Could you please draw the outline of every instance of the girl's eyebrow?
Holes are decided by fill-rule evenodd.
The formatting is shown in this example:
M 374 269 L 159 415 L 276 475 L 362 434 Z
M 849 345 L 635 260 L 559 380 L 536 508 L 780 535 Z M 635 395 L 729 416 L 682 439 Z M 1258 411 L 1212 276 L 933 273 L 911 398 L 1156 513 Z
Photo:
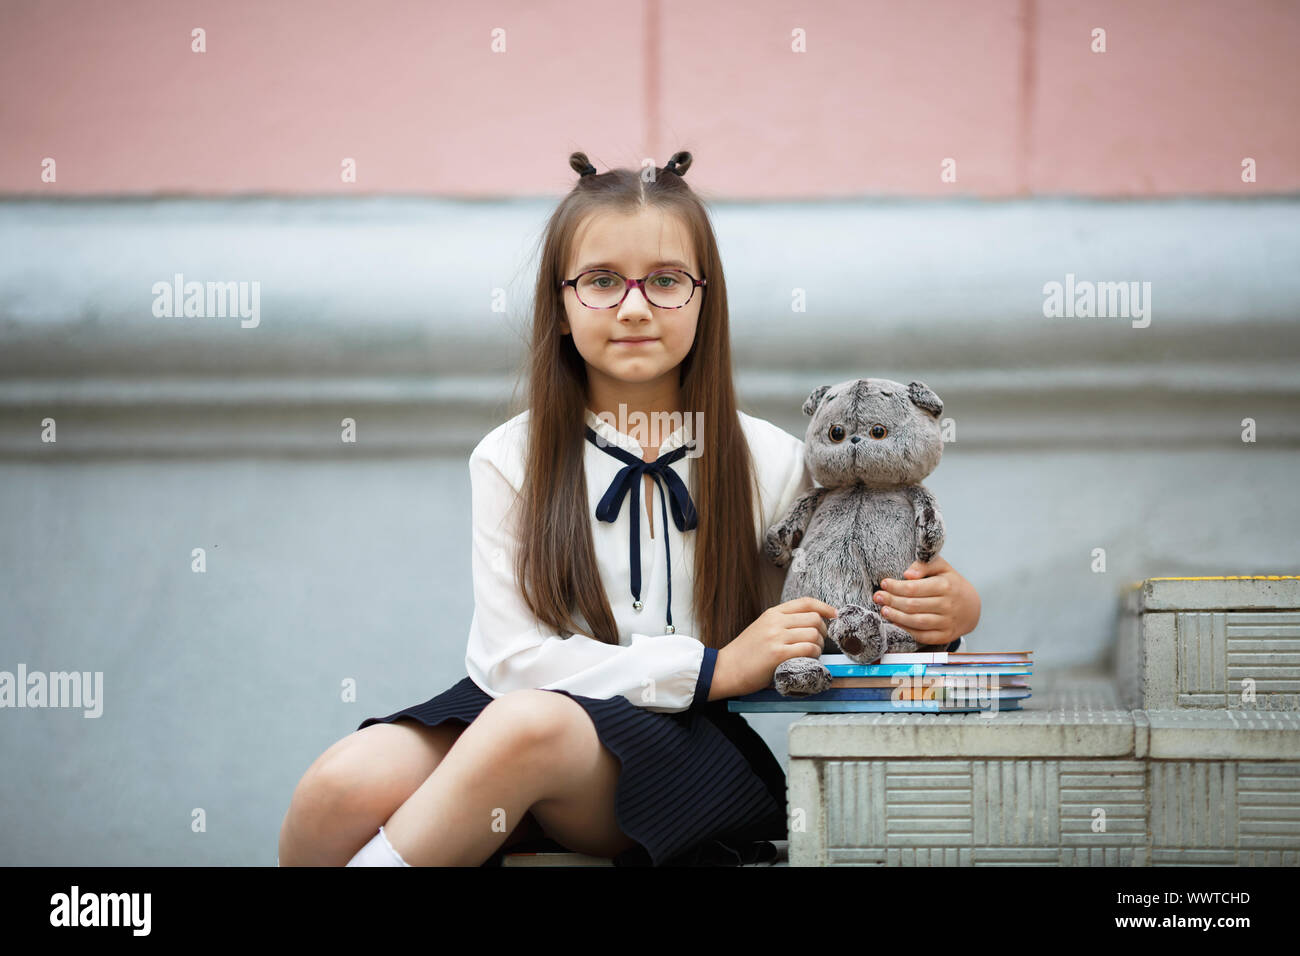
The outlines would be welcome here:
M 616 264 L 611 262 L 604 261 L 602 262 L 590 263 L 583 266 L 578 269 L 579 273 L 594 269 L 607 269 L 616 270 Z M 664 267 L 676 267 L 684 270 L 688 270 L 688 266 L 679 260 L 661 260 L 651 264 L 652 269 Z

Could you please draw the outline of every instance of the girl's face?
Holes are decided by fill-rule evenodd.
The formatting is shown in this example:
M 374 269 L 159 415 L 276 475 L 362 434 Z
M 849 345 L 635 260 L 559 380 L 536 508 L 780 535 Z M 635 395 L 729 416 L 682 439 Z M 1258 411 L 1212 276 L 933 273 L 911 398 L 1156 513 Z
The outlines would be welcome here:
M 637 288 L 630 289 L 622 303 L 615 308 L 591 309 L 581 304 L 572 286 L 562 289 L 565 316 L 561 321 L 562 332 L 573 336 L 573 343 L 586 363 L 593 391 L 606 392 L 619 383 L 665 388 L 669 394 L 676 394 L 678 367 L 693 345 L 704 288 L 698 287 L 685 307 L 667 310 L 651 305 Z M 573 278 L 593 267 L 609 268 L 628 278 L 641 278 L 661 267 L 676 266 L 701 279 L 701 270 L 685 227 L 676 216 L 644 206 L 634 214 L 596 213 L 578 229 L 573 253 L 563 278 Z M 650 339 L 638 344 L 618 342 L 623 339 Z

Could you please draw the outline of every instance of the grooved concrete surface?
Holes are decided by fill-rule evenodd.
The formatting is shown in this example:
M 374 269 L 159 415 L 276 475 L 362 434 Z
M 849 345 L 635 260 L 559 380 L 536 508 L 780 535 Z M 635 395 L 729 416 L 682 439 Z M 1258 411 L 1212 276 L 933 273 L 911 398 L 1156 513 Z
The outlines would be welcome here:
M 791 815 L 789 865 L 1181 865 L 1185 864 L 1300 865 L 1300 713 L 1258 711 L 1131 710 L 1122 706 L 1117 683 L 1104 674 L 1049 671 L 1035 674 L 1026 709 L 994 715 L 809 715 L 791 726 L 789 778 Z

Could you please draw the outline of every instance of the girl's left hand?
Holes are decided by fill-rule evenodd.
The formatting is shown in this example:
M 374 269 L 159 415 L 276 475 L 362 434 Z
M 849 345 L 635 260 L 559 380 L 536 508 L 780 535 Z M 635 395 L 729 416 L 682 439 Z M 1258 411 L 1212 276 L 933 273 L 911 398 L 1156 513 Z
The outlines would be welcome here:
M 980 598 L 972 585 L 940 555 L 928 563 L 914 562 L 904 573 L 905 580 L 886 579 L 881 582 L 881 590 L 874 592 L 873 599 L 880 606 L 884 618 L 908 631 L 921 644 L 944 644 L 972 631 L 978 624 L 981 608 Z

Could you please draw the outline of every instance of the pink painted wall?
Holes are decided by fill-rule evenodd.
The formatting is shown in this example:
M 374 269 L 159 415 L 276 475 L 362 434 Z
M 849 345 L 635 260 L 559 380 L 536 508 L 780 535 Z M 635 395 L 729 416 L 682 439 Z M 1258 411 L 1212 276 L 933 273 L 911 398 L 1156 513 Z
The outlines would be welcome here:
M 446 2 L 411 0 L 1 0 L 0 25 L 0 193 L 28 196 L 173 193 L 420 194 L 474 197 L 556 194 L 572 182 L 567 153 L 583 148 L 601 170 L 690 148 L 696 157 L 692 185 L 716 198 L 1069 194 L 1103 196 L 1291 193 L 1300 187 L 1300 2 L 1185 0 L 831 0 L 824 2 L 657 0 Z M 207 53 L 189 50 L 194 27 L 206 29 Z M 1095 27 L 1106 29 L 1107 53 L 1089 50 Z M 340 180 L 344 157 L 357 160 L 357 182 Z M 1258 182 L 1241 182 L 1244 157 L 1256 160 Z M 45 156 L 57 162 L 57 182 L 40 180 Z M 941 162 L 955 159 L 957 182 L 940 181 Z M 492 52 L 493 29 L 504 29 L 505 52 Z M 806 52 L 791 51 L 796 29 L 806 34 Z

